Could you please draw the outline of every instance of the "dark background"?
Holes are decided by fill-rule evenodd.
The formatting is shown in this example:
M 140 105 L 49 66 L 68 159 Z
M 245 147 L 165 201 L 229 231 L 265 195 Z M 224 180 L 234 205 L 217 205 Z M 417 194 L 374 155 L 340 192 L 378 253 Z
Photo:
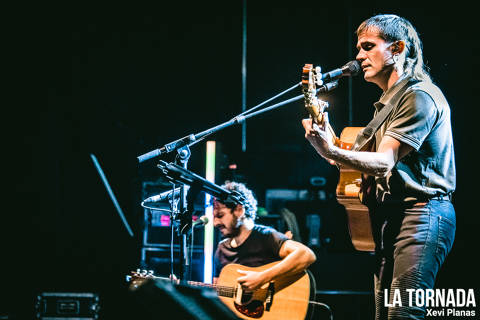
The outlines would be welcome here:
M 104 318 L 120 318 L 132 311 L 123 276 L 138 267 L 142 215 L 140 190 L 142 182 L 160 179 L 155 160 L 136 165 L 137 156 L 191 133 L 197 133 L 228 120 L 241 111 L 242 2 L 176 2 L 147 6 L 136 6 L 68 4 L 28 5 L 5 11 L 8 26 L 4 40 L 6 79 L 5 95 L 13 98 L 3 106 L 4 204 L 2 230 L 2 298 L 0 313 L 15 318 L 31 318 L 35 296 L 44 291 L 99 292 L 102 298 Z M 447 7 L 431 2 L 400 2 L 390 5 L 370 3 L 362 6 L 343 1 L 326 4 L 320 1 L 283 2 L 275 1 L 254 1 L 248 3 L 247 104 L 249 108 L 300 82 L 301 67 L 308 62 L 330 71 L 354 58 L 356 53 L 354 30 L 363 20 L 376 13 L 393 13 L 406 17 L 415 25 L 424 43 L 424 57 L 434 80 L 442 89 L 450 103 L 457 164 L 457 189 L 454 202 L 457 213 L 457 233 L 454 247 L 438 277 L 437 288 L 476 288 L 478 265 L 473 258 L 479 218 L 475 199 L 476 171 L 475 118 L 472 111 L 477 108 L 478 35 L 474 10 L 470 5 L 458 1 Z M 264 206 L 266 189 L 308 189 L 310 176 L 327 178 L 326 194 L 333 194 L 337 172 L 316 155 L 305 139 L 300 120 L 307 116 L 300 100 L 247 121 L 247 152 L 241 152 L 241 131 L 238 125 L 211 136 L 222 145 L 220 163 L 237 163 L 237 172 L 257 194 L 260 206 Z M 368 262 L 339 241 L 332 250 L 318 252 L 319 260 L 313 267 L 318 277 L 327 281 L 317 281 L 320 289 L 369 290 Z M 370 118 L 380 90 L 358 77 L 352 80 L 353 106 L 353 125 L 364 126 Z M 330 120 L 337 132 L 348 124 L 348 80 L 342 80 L 338 89 L 325 98 L 331 103 Z M 90 159 L 90 154 L 96 155 L 135 234 L 134 239 L 128 235 Z M 189 168 L 200 175 L 204 167 L 204 142 L 193 145 Z M 328 201 L 323 209 L 333 228 L 324 230 L 340 240 L 341 218 L 335 218 L 335 205 Z M 287 97 L 302 94 L 299 88 Z

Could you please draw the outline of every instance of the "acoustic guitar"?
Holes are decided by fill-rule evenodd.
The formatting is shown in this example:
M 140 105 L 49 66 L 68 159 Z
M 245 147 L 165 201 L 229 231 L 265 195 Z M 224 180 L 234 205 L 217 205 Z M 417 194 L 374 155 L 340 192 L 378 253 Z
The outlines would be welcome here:
M 366 178 L 360 172 L 341 165 L 337 164 L 340 173 L 336 191 L 337 201 L 345 207 L 351 241 L 355 249 L 359 251 L 374 251 L 375 244 L 373 239 L 369 209 L 364 203 L 362 197 L 364 193 L 362 189 L 366 184 Z M 328 103 L 318 98 L 317 93 L 317 85 L 322 85 L 320 70 L 311 64 L 305 64 L 302 71 L 302 91 L 304 95 L 305 107 L 311 117 L 313 122 L 322 127 L 324 126 L 329 114 L 324 110 L 328 107 Z M 348 150 L 352 149 L 357 136 L 364 127 L 347 127 L 343 129 L 339 138 L 335 134 L 333 129 L 328 122 L 326 128 L 330 133 L 333 140 L 333 144 L 340 148 Z M 365 151 L 369 146 L 367 147 L 360 151 Z
M 225 266 L 222 270 L 216 284 L 209 284 L 200 282 L 188 281 L 185 283 L 190 286 L 211 288 L 216 290 L 220 300 L 240 318 L 247 319 L 278 320 L 278 319 L 301 320 L 309 318 L 312 313 L 312 309 L 310 309 L 310 303 L 315 304 L 315 290 L 315 286 L 314 279 L 306 271 L 290 276 L 280 277 L 258 289 L 253 291 L 244 290 L 237 280 L 242 275 L 237 270 L 250 271 L 262 271 L 269 268 L 278 263 L 277 261 L 260 267 L 248 267 L 237 264 L 230 264 Z M 154 276 L 152 272 L 142 271 L 133 272 L 127 279 L 132 290 L 138 287 L 146 279 L 153 279 L 172 282 L 179 284 L 180 280 L 172 280 L 168 278 Z

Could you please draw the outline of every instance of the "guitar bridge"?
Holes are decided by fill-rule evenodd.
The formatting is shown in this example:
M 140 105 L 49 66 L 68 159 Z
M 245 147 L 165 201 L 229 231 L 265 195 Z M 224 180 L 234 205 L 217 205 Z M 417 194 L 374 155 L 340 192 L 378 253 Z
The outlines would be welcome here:
M 235 292 L 234 306 L 237 311 L 249 318 L 258 319 L 262 317 L 265 309 L 263 301 L 251 299 L 253 298 L 253 292 L 244 291 L 241 285 L 237 284 Z

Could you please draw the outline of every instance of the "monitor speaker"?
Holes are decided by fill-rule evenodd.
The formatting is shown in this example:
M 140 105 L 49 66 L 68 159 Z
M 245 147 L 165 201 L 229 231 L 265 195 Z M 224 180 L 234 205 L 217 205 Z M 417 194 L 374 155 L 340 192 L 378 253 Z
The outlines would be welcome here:
M 154 279 L 148 279 L 131 292 L 141 307 L 142 319 L 159 319 L 166 315 L 171 319 L 184 319 L 201 320 L 206 319 L 235 320 L 239 319 L 230 309 L 221 302 L 215 290 L 211 288 L 195 287 L 179 284 L 173 284 L 169 281 Z

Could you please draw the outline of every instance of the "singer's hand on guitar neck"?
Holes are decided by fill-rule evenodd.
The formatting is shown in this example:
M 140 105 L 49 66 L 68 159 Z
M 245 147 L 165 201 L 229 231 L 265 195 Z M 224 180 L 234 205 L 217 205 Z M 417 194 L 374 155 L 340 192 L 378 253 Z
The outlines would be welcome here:
M 311 118 L 302 120 L 302 124 L 305 130 L 305 137 L 311 144 L 320 155 L 327 160 L 330 164 L 334 165 L 336 163 L 329 157 L 333 148 L 335 147 L 332 141 L 332 135 L 330 131 L 325 129 L 328 127 L 328 117 L 325 117 L 323 125 L 319 126 L 313 122 Z

